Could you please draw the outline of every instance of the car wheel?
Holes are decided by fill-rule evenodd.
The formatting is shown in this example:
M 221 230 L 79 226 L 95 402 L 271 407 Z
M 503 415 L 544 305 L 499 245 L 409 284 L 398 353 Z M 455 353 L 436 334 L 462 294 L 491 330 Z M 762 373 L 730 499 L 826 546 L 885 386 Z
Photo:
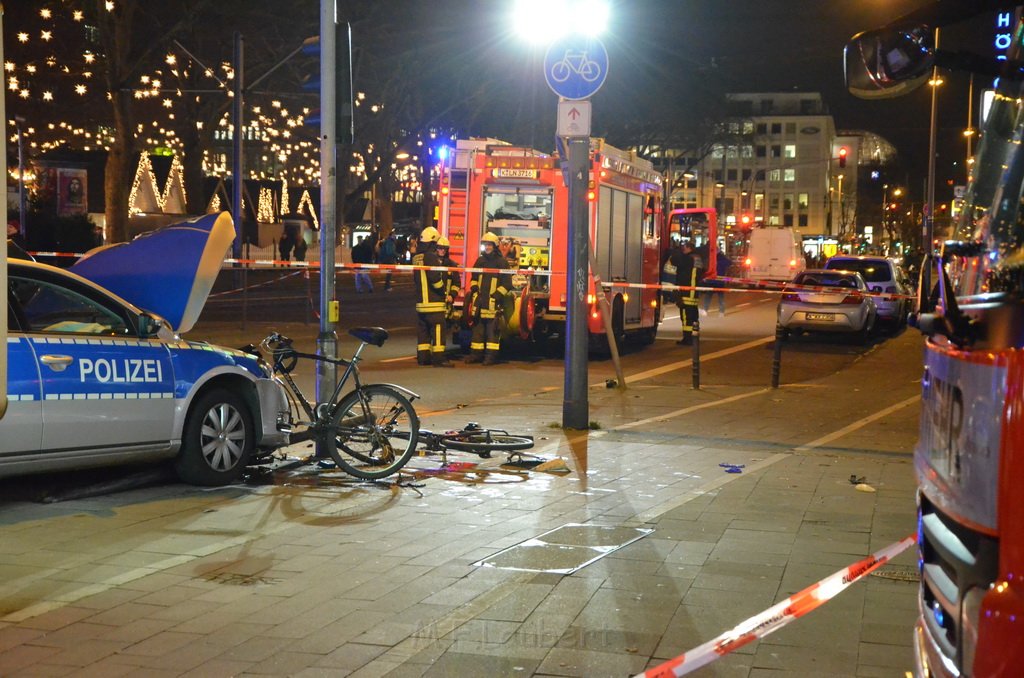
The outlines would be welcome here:
M 199 397 L 190 410 L 183 432 L 182 448 L 175 461 L 175 468 L 180 478 L 187 483 L 206 486 L 218 486 L 237 481 L 241 476 L 252 455 L 255 439 L 253 418 L 243 399 L 234 392 L 224 389 L 215 389 Z

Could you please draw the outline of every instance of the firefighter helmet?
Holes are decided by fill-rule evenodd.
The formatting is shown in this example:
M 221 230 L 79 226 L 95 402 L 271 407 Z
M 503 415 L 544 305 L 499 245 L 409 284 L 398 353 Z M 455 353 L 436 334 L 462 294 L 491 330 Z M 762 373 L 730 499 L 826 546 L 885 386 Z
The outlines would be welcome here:
M 424 243 L 437 242 L 440 237 L 439 231 L 430 225 L 422 230 L 419 240 Z
M 442 236 L 437 239 L 437 246 L 446 248 L 450 247 L 450 243 L 447 237 Z
M 481 239 L 481 244 L 490 243 L 497 246 L 499 239 L 494 233 L 490 232 L 486 232 Z

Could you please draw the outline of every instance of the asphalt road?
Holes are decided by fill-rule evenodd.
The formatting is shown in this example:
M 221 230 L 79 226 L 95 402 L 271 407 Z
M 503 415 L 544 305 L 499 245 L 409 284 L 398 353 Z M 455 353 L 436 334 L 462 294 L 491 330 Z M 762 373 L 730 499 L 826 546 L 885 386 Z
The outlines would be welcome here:
M 460 411 L 469 408 L 486 426 L 512 429 L 509 409 L 525 406 L 540 396 L 560 391 L 565 381 L 564 366 L 558 346 L 521 344 L 503 352 L 503 363 L 493 367 L 462 364 L 457 346 L 449 350 L 456 366 L 450 370 L 415 365 L 415 339 L 412 285 L 408 275 L 396 275 L 393 292 L 384 292 L 381 278 L 374 276 L 375 293 L 355 294 L 351 274 L 338 277 L 337 291 L 342 310 L 339 326 L 339 354 L 348 357 L 357 345 L 345 330 L 364 325 L 383 326 L 392 336 L 382 348 L 368 347 L 364 352 L 361 373 L 364 383 L 386 382 L 404 385 L 422 396 L 416 404 L 424 427 L 461 424 Z M 233 273 L 222 275 L 198 324 L 185 338 L 206 340 L 231 347 L 256 342 L 273 330 L 291 336 L 300 350 L 314 352 L 319 323 L 315 313 L 319 282 L 317 274 L 278 269 L 249 272 L 247 294 L 237 291 Z M 719 317 L 713 302 L 711 314 L 702 320 L 700 384 L 703 391 L 727 395 L 769 387 L 773 352 L 776 296 L 742 291 L 728 296 L 726 316 Z M 800 397 L 821 398 L 815 382 L 843 372 L 886 343 L 901 339 L 883 333 L 864 346 L 845 336 L 806 336 L 787 340 L 782 353 L 781 386 L 807 386 Z M 675 344 L 682 334 L 677 309 L 668 305 L 656 341 L 647 347 L 625 346 L 622 352 L 622 369 L 629 389 L 639 390 L 677 386 L 688 390 L 692 383 L 692 349 Z M 79 485 L 115 483 L 131 469 L 110 469 L 0 482 L 0 488 L 16 499 L 72 491 Z M 846 393 L 828 393 L 837 424 L 856 419 L 861 405 L 854 403 L 853 395 L 880 387 L 857 378 Z M 749 427 L 713 436 L 739 440 L 784 441 L 788 431 L 770 429 L 790 422 L 750 422 Z M 588 380 L 594 392 L 616 376 L 613 362 L 604 356 L 590 360 Z M 301 388 L 311 398 L 315 392 L 313 366 L 302 362 L 294 375 Z M 542 421 L 532 421 L 531 434 L 559 424 L 557 412 L 544 412 Z M 920 360 L 917 337 L 903 337 L 908 365 Z M 905 436 L 885 449 L 910 451 L 914 429 L 910 420 Z M 158 474 L 146 477 L 146 482 L 159 484 L 169 480 Z

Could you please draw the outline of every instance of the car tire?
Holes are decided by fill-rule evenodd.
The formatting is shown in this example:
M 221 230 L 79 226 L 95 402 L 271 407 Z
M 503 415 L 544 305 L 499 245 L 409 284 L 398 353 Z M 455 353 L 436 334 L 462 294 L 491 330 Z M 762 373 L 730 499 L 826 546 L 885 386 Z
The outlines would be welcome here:
M 214 389 L 200 396 L 190 408 L 182 436 L 182 447 L 174 463 L 176 472 L 183 482 L 204 486 L 221 486 L 239 480 L 255 449 L 255 429 L 252 415 L 242 397 L 228 389 Z

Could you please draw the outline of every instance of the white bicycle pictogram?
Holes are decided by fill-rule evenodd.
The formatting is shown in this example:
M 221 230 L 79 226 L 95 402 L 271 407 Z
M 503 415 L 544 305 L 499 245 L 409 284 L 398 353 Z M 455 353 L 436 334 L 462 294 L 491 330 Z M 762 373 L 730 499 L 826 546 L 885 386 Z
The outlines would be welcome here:
M 595 82 L 601 76 L 601 65 L 596 61 L 590 60 L 586 51 L 575 52 L 567 49 L 561 61 L 554 63 L 551 69 L 551 77 L 556 82 L 565 82 L 573 72 L 578 75 L 586 82 Z

